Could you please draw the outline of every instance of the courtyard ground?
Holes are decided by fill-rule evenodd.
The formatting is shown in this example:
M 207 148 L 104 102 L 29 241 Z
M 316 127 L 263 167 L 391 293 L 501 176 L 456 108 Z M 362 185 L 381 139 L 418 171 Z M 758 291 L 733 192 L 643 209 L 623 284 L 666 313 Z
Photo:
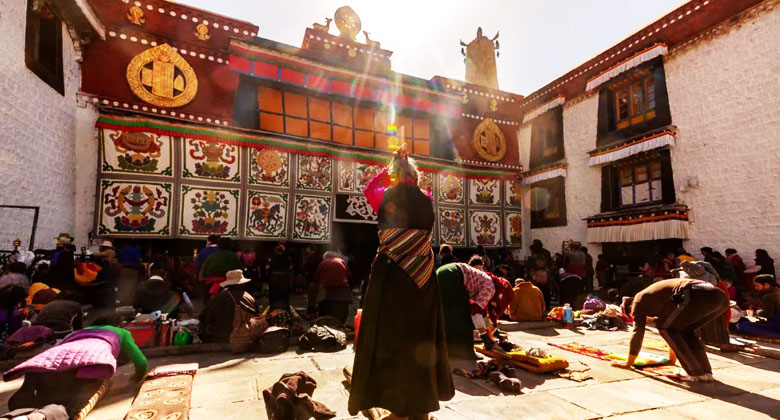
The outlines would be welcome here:
M 586 364 L 593 379 L 577 382 L 551 375 L 536 375 L 521 371 L 520 376 L 524 386 L 522 395 L 503 395 L 497 387 L 484 381 L 454 376 L 457 393 L 451 401 L 444 402 L 435 417 L 441 420 L 564 419 L 724 419 L 743 420 L 780 418 L 780 361 L 742 353 L 709 354 L 717 382 L 685 384 L 664 378 L 646 376 L 639 372 L 612 367 L 606 362 L 555 348 L 546 344 L 576 342 L 609 351 L 626 352 L 630 333 L 623 331 L 596 331 L 543 328 L 509 332 L 510 340 L 526 348 L 541 347 L 556 355 L 564 357 L 577 369 Z M 173 363 L 198 362 L 201 368 L 195 378 L 190 418 L 194 420 L 267 419 L 261 392 L 278 380 L 283 373 L 305 371 L 319 383 L 313 397 L 336 412 L 338 419 L 352 418 L 347 411 L 348 390 L 344 386 L 343 367 L 352 365 L 353 351 L 351 343 L 346 350 L 335 353 L 298 353 L 295 348 L 281 355 L 241 357 L 223 353 L 170 356 L 150 359 L 151 366 Z M 132 366 L 123 366 L 111 390 L 89 417 L 90 420 L 122 420 L 138 389 L 138 384 L 131 381 Z M 21 385 L 21 380 L 0 384 L 0 403 L 5 405 L 9 397 Z M 472 369 L 475 362 L 455 361 L 452 366 Z M 657 343 L 660 337 L 649 331 L 645 343 Z

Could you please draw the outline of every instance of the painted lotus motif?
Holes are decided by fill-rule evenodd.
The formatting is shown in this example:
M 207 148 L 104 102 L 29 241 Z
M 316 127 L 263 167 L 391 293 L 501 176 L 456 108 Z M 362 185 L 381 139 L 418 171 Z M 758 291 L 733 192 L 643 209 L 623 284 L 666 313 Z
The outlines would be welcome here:
M 330 217 L 331 197 L 326 197 L 296 195 L 295 208 L 295 221 L 293 229 L 293 239 L 309 240 L 314 241 L 325 241 L 329 240 L 330 234 Z
M 102 234 L 118 233 L 123 234 L 169 234 L 168 217 L 171 184 L 162 184 L 108 181 L 104 180 L 102 184 L 101 202 L 102 220 L 98 230 Z
M 470 182 L 470 203 L 481 205 L 495 205 L 499 204 L 499 181 L 494 179 L 472 179 Z
M 249 213 L 247 219 L 247 225 L 246 232 L 247 236 L 275 238 L 282 238 L 286 236 L 286 223 L 288 194 L 279 194 L 254 191 L 249 191 Z
M 296 186 L 301 189 L 328 191 L 332 191 L 332 160 L 326 157 L 302 155 L 298 155 L 298 174 Z
M 439 208 L 439 224 L 440 242 L 452 245 L 465 245 L 465 228 L 464 211 L 460 209 L 447 209 Z
M 483 246 L 493 246 L 500 245 L 500 219 L 499 214 L 495 212 L 477 211 L 472 211 L 470 219 L 471 241 L 472 246 L 482 245 Z
M 250 150 L 249 177 L 249 183 L 254 184 L 263 184 L 279 186 L 289 186 L 289 154 L 269 149 L 256 150 Z
M 185 139 L 184 167 L 184 171 L 182 175 L 185 178 L 200 178 L 236 182 L 240 181 L 239 163 L 239 148 L 236 146 L 196 139 Z

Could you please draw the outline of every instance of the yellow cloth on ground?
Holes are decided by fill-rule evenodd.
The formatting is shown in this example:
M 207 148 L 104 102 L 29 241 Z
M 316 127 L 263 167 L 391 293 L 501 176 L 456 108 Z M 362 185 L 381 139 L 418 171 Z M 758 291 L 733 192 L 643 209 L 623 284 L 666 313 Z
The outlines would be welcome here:
M 499 360 L 501 362 L 510 364 L 514 366 L 522 368 L 530 372 L 538 374 L 552 372 L 568 368 L 569 364 L 565 359 L 555 356 L 549 356 L 546 358 L 539 358 L 527 355 L 525 351 L 519 350 L 507 352 L 492 350 L 486 350 L 482 345 L 477 345 L 474 349 L 478 352 Z

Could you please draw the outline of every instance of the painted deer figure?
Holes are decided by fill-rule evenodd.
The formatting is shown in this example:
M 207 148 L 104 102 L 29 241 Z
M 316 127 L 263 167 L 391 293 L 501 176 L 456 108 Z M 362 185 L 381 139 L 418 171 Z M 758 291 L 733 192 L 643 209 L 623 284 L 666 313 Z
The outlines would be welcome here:
M 315 22 L 314 24 L 313 22 L 313 29 L 318 30 L 324 31 L 325 32 L 329 32 L 329 28 L 332 21 L 332 18 L 326 18 L 328 17 L 325 18 L 326 24 L 324 25 Z
M 366 43 L 370 48 L 374 48 L 379 49 L 380 47 L 380 42 L 372 40 L 369 38 L 370 33 L 366 31 L 362 31 L 365 37 Z

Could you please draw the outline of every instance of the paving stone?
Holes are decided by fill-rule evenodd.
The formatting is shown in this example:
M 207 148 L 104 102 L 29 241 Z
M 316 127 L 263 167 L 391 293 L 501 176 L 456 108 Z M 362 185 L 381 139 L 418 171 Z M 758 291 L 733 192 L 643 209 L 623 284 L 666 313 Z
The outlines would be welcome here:
M 582 388 L 577 388 L 554 390 L 548 392 L 579 406 L 604 416 L 643 410 L 705 400 L 706 396 L 686 391 L 650 378 L 632 380 L 593 385 Z
M 545 420 L 563 419 L 568 420 L 589 419 L 599 417 L 595 413 L 580 407 L 548 393 L 541 392 L 514 396 L 495 396 L 445 404 L 446 409 L 440 410 L 435 416 L 440 419 L 444 419 L 452 413 L 450 418 L 460 419 L 489 420 L 517 419 L 530 420 L 536 419 Z

